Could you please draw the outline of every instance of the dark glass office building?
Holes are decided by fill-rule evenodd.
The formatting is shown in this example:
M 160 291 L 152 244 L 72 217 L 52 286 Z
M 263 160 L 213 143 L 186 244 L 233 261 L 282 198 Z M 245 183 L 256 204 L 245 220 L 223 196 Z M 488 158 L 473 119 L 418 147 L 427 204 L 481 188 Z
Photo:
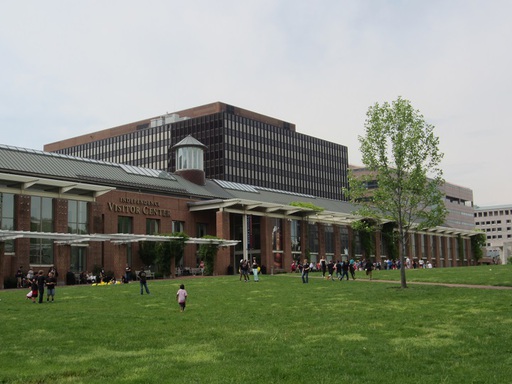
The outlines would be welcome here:
M 174 172 L 175 168 L 175 155 L 170 149 L 190 134 L 206 146 L 204 168 L 207 178 L 222 180 L 344 201 L 342 189 L 347 186 L 348 147 L 296 132 L 293 124 L 229 105 L 218 102 L 85 135 L 45 145 L 45 150 L 64 154 Z

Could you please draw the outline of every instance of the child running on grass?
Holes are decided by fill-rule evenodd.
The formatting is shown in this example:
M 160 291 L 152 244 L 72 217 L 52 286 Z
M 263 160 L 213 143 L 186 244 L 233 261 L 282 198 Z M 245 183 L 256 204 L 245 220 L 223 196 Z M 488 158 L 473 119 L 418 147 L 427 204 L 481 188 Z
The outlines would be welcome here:
M 186 300 L 188 295 L 186 290 L 185 289 L 184 284 L 181 284 L 179 289 L 176 295 L 176 298 L 179 304 L 180 308 L 180 312 L 182 312 L 185 310 L 186 304 Z

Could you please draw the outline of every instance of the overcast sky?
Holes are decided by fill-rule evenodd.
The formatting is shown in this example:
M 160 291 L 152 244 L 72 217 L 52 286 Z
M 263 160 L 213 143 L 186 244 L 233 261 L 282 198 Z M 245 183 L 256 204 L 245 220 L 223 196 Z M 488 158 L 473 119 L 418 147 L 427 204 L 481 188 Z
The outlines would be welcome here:
M 435 128 L 444 157 L 442 167 L 446 181 L 473 189 L 475 205 L 512 204 L 511 150 L 512 124 L 512 1 L 485 0 L 394 0 L 310 0 L 176 1 L 168 0 L 0 1 L 0 110 L 1 144 L 42 150 L 44 144 L 162 114 L 220 101 L 294 123 L 299 132 L 348 146 L 350 164 L 361 164 L 358 137 L 364 134 L 364 123 L 369 106 L 402 97 L 409 100 Z

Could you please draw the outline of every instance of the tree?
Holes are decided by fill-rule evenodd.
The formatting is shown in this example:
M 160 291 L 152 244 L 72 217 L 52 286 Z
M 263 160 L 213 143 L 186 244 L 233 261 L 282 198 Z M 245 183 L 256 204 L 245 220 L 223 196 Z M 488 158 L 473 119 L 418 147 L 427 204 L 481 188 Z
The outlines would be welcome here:
M 373 220 L 367 219 L 362 219 L 362 220 L 354 222 L 351 224 L 353 230 L 358 232 L 362 250 L 365 258 L 369 260 L 371 256 L 375 251 L 375 224 Z
M 157 251 L 157 256 L 156 260 L 160 271 L 164 274 L 171 272 L 171 262 L 174 258 L 175 264 L 180 263 L 183 257 L 185 245 L 185 241 L 188 240 L 189 236 L 182 232 L 175 232 L 170 235 L 162 234 L 165 236 L 179 237 L 179 239 L 172 239 L 168 242 L 163 242 L 158 244 Z
M 147 266 L 151 266 L 155 261 L 157 257 L 157 242 L 145 241 L 140 243 L 139 251 L 139 255 L 140 259 L 146 267 Z
M 348 195 L 351 201 L 358 203 L 360 208 L 355 213 L 367 218 L 372 218 L 378 223 L 391 222 L 395 223 L 401 250 L 401 287 L 406 289 L 405 261 L 409 236 L 413 229 L 425 229 L 434 227 L 443 223 L 447 213 L 443 201 L 443 195 L 440 188 L 444 183 L 439 165 L 444 155 L 439 150 L 439 140 L 433 133 L 434 127 L 426 122 L 421 114 L 413 108 L 409 101 L 400 97 L 391 104 L 386 102 L 381 105 L 377 103 L 368 109 L 365 125 L 365 137 L 359 136 L 362 161 L 368 172 L 365 176 L 359 176 L 353 171 L 349 172 L 349 186 Z M 370 190 L 370 185 L 376 188 Z
M 473 257 L 475 264 L 478 264 L 479 260 L 481 260 L 483 256 L 483 247 L 485 247 L 486 243 L 486 236 L 483 232 L 478 234 L 471 237 L 471 246 Z
M 219 247 L 218 242 L 214 242 L 210 243 L 206 243 L 199 246 L 198 253 L 200 259 L 204 261 L 204 275 L 210 276 L 214 274 L 213 273 L 215 268 L 215 262 Z M 206 239 L 218 240 L 219 238 L 215 236 L 207 235 L 201 238 Z

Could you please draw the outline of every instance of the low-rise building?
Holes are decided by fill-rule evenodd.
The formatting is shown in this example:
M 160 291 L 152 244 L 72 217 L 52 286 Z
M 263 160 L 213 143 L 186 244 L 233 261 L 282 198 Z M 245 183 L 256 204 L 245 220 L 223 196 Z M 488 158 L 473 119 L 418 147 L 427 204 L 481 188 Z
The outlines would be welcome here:
M 325 256 L 326 260 L 347 258 L 381 260 L 392 256 L 381 232 L 375 233 L 373 254 L 365 254 L 359 234 L 350 225 L 361 218 L 353 214 L 356 207 L 345 201 L 233 182 L 206 178 L 202 166 L 204 146 L 193 138 L 189 137 L 174 146 L 177 168 L 174 173 L 126 165 L 0 145 L 0 288 L 5 278 L 13 277 L 20 266 L 37 270 L 56 267 L 61 281 L 68 273 L 79 273 L 101 267 L 120 278 L 129 264 L 133 269 L 145 266 L 139 254 L 142 242 L 168 241 L 163 235 L 182 231 L 192 238 L 192 243 L 185 247 L 183 258 L 172 262 L 169 271 L 158 271 L 173 278 L 178 268 L 197 268 L 200 263 L 196 246 L 205 240 L 204 235 L 216 236 L 219 247 L 214 274 L 226 274 L 237 270 L 241 260 L 255 259 L 266 273 L 289 270 L 292 261 L 307 258 L 314 262 Z M 474 231 L 438 226 L 428 231 L 412 234 L 407 257 L 432 262 L 437 268 L 472 264 L 470 239 Z

